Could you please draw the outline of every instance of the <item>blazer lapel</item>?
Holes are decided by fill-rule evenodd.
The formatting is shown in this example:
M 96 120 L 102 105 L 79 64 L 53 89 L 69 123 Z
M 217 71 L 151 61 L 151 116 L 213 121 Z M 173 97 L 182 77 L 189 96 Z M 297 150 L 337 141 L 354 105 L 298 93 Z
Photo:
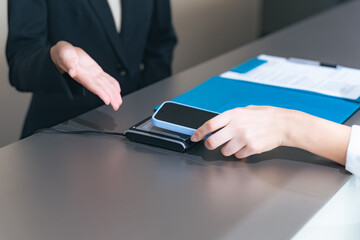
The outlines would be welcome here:
M 106 0 L 88 0 L 92 6 L 95 12 L 104 28 L 108 38 L 114 48 L 115 51 L 122 62 L 126 65 L 126 61 L 122 46 L 121 39 L 119 35 L 116 30 L 116 28 L 112 14 L 108 4 Z M 121 1 L 124 2 L 124 0 Z

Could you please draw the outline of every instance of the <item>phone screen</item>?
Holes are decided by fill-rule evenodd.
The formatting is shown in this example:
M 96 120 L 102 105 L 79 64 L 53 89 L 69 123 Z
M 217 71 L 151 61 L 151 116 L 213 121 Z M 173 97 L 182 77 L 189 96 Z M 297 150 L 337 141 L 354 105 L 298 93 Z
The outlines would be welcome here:
M 163 105 L 160 110 L 156 113 L 155 118 L 159 120 L 179 125 L 194 129 L 196 129 L 203 125 L 207 121 L 218 115 L 217 113 L 209 112 L 205 110 L 202 110 L 182 105 L 168 102 Z

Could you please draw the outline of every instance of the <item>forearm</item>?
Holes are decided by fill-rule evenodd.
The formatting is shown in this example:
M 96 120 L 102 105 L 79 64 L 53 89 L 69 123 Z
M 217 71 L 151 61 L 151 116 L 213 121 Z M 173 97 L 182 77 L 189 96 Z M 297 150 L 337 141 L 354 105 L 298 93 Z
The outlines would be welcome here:
M 300 148 L 326 158 L 334 161 L 343 165 L 346 163 L 346 155 L 351 131 L 350 127 L 332 122 L 297 111 L 291 111 L 283 116 L 287 124 L 285 139 L 283 145 L 293 147 Z
M 65 81 L 60 73 L 56 68 L 50 57 L 50 50 L 51 44 L 48 39 L 48 11 L 47 0 L 12 0 L 8 2 L 9 30 L 6 48 L 6 55 L 9 66 L 9 78 L 12 85 L 20 91 L 31 92 L 56 92 L 63 87 Z
M 61 77 L 60 73 L 57 70 L 50 57 L 49 48 L 47 47 L 42 47 L 37 49 L 25 51 L 25 48 L 22 52 L 18 51 L 14 54 L 8 55 L 8 60 L 10 73 L 9 76 L 11 84 L 15 87 L 20 91 L 30 92 L 49 91 L 51 89 L 59 89 L 59 82 L 55 80 Z

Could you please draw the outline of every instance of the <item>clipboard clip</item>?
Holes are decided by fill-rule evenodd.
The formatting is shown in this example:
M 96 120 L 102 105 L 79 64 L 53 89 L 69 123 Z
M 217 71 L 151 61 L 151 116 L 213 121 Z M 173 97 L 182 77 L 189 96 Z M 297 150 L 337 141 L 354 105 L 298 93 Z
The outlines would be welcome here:
M 335 64 L 321 62 L 313 60 L 309 60 L 305 59 L 295 58 L 292 57 L 287 59 L 288 61 L 296 63 L 308 65 L 317 66 L 332 68 L 337 69 L 342 68 L 342 66 Z

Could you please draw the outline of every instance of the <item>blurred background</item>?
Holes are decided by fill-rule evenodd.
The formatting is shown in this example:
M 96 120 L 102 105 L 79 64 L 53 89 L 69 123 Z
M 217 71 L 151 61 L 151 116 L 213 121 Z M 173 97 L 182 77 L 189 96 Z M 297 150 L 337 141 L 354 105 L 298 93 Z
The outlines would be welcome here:
M 175 53 L 174 66 L 174 74 L 229 51 L 294 23 L 349 0 L 171 0 L 173 12 L 173 21 L 179 40 Z M 7 34 L 7 0 L 1 0 L 0 5 L 0 112 L 0 148 L 19 139 L 20 133 L 31 95 L 27 93 L 20 93 L 10 86 L 8 79 L 8 69 L 5 58 L 5 46 Z

